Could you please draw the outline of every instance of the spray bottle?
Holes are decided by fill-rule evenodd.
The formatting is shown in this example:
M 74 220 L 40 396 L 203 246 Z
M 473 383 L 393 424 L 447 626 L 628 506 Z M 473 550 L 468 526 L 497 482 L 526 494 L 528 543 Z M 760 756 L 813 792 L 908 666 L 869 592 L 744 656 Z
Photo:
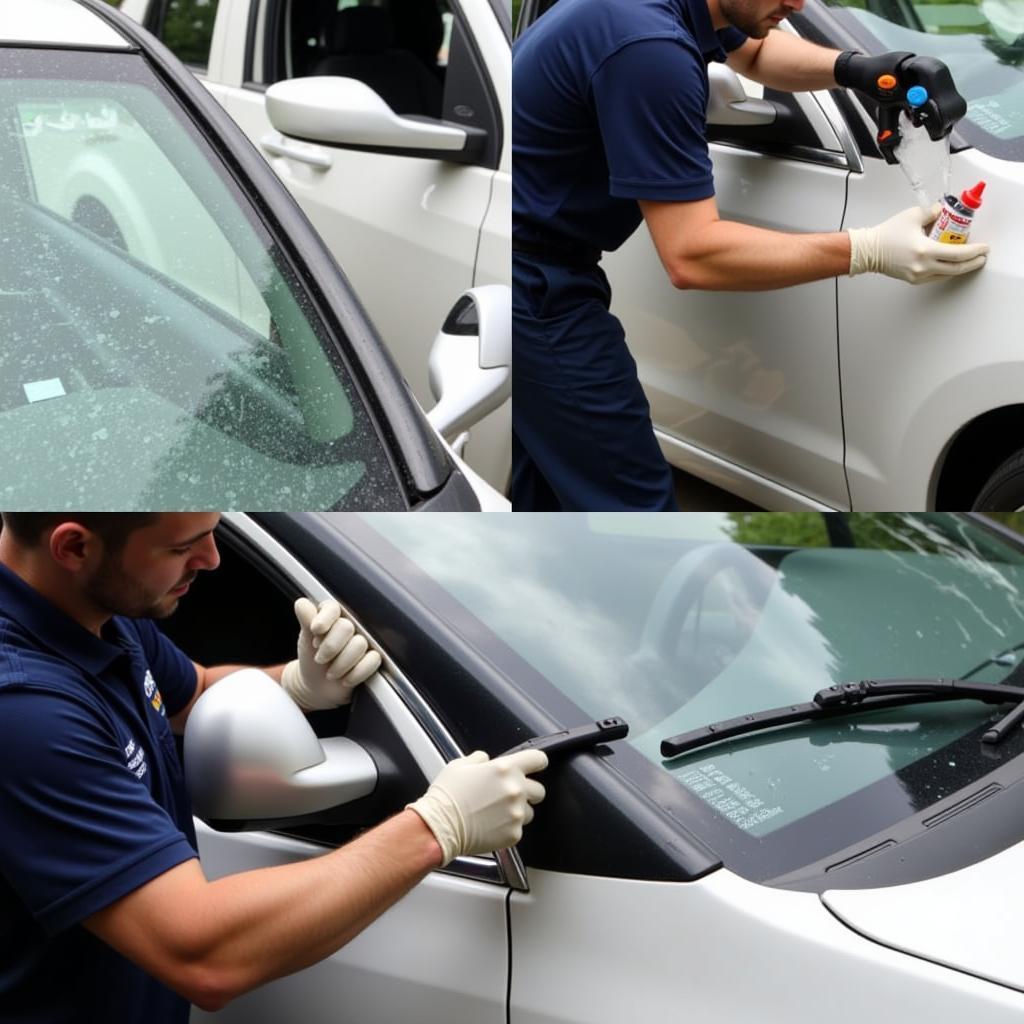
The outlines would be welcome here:
M 929 238 L 935 241 L 954 244 L 963 244 L 967 240 L 975 212 L 981 205 L 985 182 L 981 181 L 972 188 L 961 193 L 959 200 L 952 194 L 945 196 L 940 213 L 931 230 Z

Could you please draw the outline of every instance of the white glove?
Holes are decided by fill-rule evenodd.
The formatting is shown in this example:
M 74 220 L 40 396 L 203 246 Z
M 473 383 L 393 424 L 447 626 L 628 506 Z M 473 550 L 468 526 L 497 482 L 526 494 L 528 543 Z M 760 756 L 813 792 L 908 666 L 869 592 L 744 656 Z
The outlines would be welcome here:
M 936 219 L 941 209 L 940 204 L 935 204 L 930 211 L 916 206 L 905 210 L 875 227 L 849 230 L 851 245 L 850 277 L 867 272 L 880 273 L 915 284 L 937 280 L 944 277 L 957 276 L 978 270 L 984 265 L 989 247 L 983 244 L 952 244 L 936 242 L 928 238 L 924 229 Z
M 443 853 L 442 867 L 457 856 L 490 852 L 515 845 L 522 837 L 523 827 L 534 818 L 533 806 L 545 797 L 544 785 L 525 776 L 547 768 L 548 756 L 541 750 L 526 750 L 491 760 L 482 750 L 449 762 L 421 798 L 406 806 L 416 812 L 432 831 Z
M 281 686 L 302 710 L 322 710 L 350 703 L 355 687 L 370 677 L 381 665 L 381 657 L 377 652 L 368 650 L 369 645 L 365 637 L 356 634 L 353 622 L 343 615 L 337 601 L 330 599 L 322 601 L 318 607 L 308 598 L 299 598 L 294 605 L 295 613 L 300 625 L 297 659 L 287 664 L 282 675 Z

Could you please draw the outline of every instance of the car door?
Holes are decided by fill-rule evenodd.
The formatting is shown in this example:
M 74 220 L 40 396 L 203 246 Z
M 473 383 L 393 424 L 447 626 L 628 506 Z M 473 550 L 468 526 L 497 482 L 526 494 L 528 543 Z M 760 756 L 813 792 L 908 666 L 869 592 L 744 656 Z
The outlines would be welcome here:
M 271 983 L 236 1000 L 214 1017 L 195 1009 L 192 1019 L 257 1023 L 301 1019 L 309 1024 L 390 1024 L 404 1020 L 425 1024 L 450 1024 L 454 1021 L 499 1024 L 505 1020 L 507 965 L 505 905 L 509 891 L 505 870 L 493 857 L 467 857 L 435 872 L 342 950 L 309 969 Z M 340 729 L 372 752 L 382 776 L 375 794 L 302 825 L 281 825 L 274 831 L 220 832 L 196 820 L 201 862 L 208 878 L 306 860 L 336 847 L 417 797 L 448 757 L 457 753 L 443 726 L 390 657 L 383 670 L 359 695 L 347 721 L 329 712 L 310 717 L 320 735 L 332 735 Z M 248 516 L 228 513 L 217 536 L 224 557 L 221 569 L 203 580 L 203 588 L 164 625 L 175 640 L 194 657 L 202 660 L 235 659 L 272 661 L 291 656 L 295 627 L 289 605 L 298 592 L 320 599 L 330 592 L 323 580 L 344 572 L 344 566 L 322 564 L 315 573 Z M 252 609 L 251 628 L 214 642 L 203 625 L 214 607 L 236 598 Z
M 302 3 L 297 0 L 221 0 L 205 73 L 205 84 L 256 145 L 303 208 L 354 285 L 422 406 L 432 405 L 427 358 L 430 343 L 459 293 L 472 285 L 509 282 L 511 161 L 503 135 L 509 99 L 510 55 L 508 38 L 489 0 L 397 0 L 378 9 L 382 17 L 390 11 L 395 46 L 382 53 L 347 55 L 334 51 L 337 19 L 352 13 L 353 3 Z M 487 132 L 487 143 L 476 163 L 460 164 L 397 152 L 372 152 L 286 138 L 274 129 L 266 113 L 265 89 L 275 81 L 324 73 L 365 74 L 367 83 L 390 94 L 391 83 L 405 75 L 409 61 L 436 83 L 437 95 L 411 115 L 441 119 Z M 510 408 L 508 404 L 475 425 L 465 452 L 468 462 L 497 489 L 505 490 L 510 466 Z M 153 0 L 171 10 L 186 0 Z
M 671 462 L 717 480 L 773 507 L 812 502 L 835 508 L 849 507 L 843 467 L 843 440 L 836 327 L 835 281 L 828 280 L 770 292 L 724 293 L 673 290 L 646 230 L 641 228 L 617 252 L 605 255 L 602 262 L 612 283 L 612 309 L 621 319 L 647 395 L 661 446 Z M 774 126 L 711 125 L 709 129 L 717 202 L 721 218 L 784 231 L 832 231 L 841 227 L 848 175 L 859 157 L 846 139 L 846 127 L 827 94 L 791 95 L 768 91 L 767 96 L 780 110 Z M 524 3 L 521 26 L 535 20 L 550 3 Z M 747 82 L 748 95 L 760 96 L 761 86 Z
M 729 293 L 673 290 L 647 232 L 642 228 L 618 251 L 603 259 L 613 287 L 613 311 L 622 319 L 652 411 L 652 417 L 670 461 L 705 471 L 707 458 L 725 462 L 725 471 L 752 474 L 774 505 L 810 500 L 835 508 L 849 507 L 843 467 L 843 439 L 836 323 L 835 281 L 827 280 L 769 292 Z M 777 124 L 764 129 L 712 125 L 709 134 L 719 215 L 726 219 L 775 230 L 808 232 L 840 229 L 850 164 L 829 115 L 829 96 L 768 94 L 784 113 Z M 748 95 L 758 95 L 761 87 L 745 82 Z

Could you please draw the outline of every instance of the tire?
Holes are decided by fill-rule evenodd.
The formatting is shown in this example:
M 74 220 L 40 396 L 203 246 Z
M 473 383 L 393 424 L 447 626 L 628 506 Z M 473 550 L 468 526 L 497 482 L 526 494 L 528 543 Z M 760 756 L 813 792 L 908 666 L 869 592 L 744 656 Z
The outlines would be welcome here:
M 1000 465 L 987 480 L 975 500 L 972 510 L 982 512 L 1003 512 L 1024 510 L 1024 449 L 1014 454 Z

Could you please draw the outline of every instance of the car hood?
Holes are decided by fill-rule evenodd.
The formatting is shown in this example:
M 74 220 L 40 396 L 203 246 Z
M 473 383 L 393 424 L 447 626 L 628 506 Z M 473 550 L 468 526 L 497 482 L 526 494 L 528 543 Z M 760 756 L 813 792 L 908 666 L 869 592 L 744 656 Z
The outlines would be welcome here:
M 923 881 L 885 888 L 865 890 L 832 890 L 822 893 L 822 902 L 843 924 L 879 944 L 1024 992 L 1024 962 L 1018 947 L 1022 907 L 1020 881 L 1024 867 L 1024 842 L 982 861 L 957 871 Z

